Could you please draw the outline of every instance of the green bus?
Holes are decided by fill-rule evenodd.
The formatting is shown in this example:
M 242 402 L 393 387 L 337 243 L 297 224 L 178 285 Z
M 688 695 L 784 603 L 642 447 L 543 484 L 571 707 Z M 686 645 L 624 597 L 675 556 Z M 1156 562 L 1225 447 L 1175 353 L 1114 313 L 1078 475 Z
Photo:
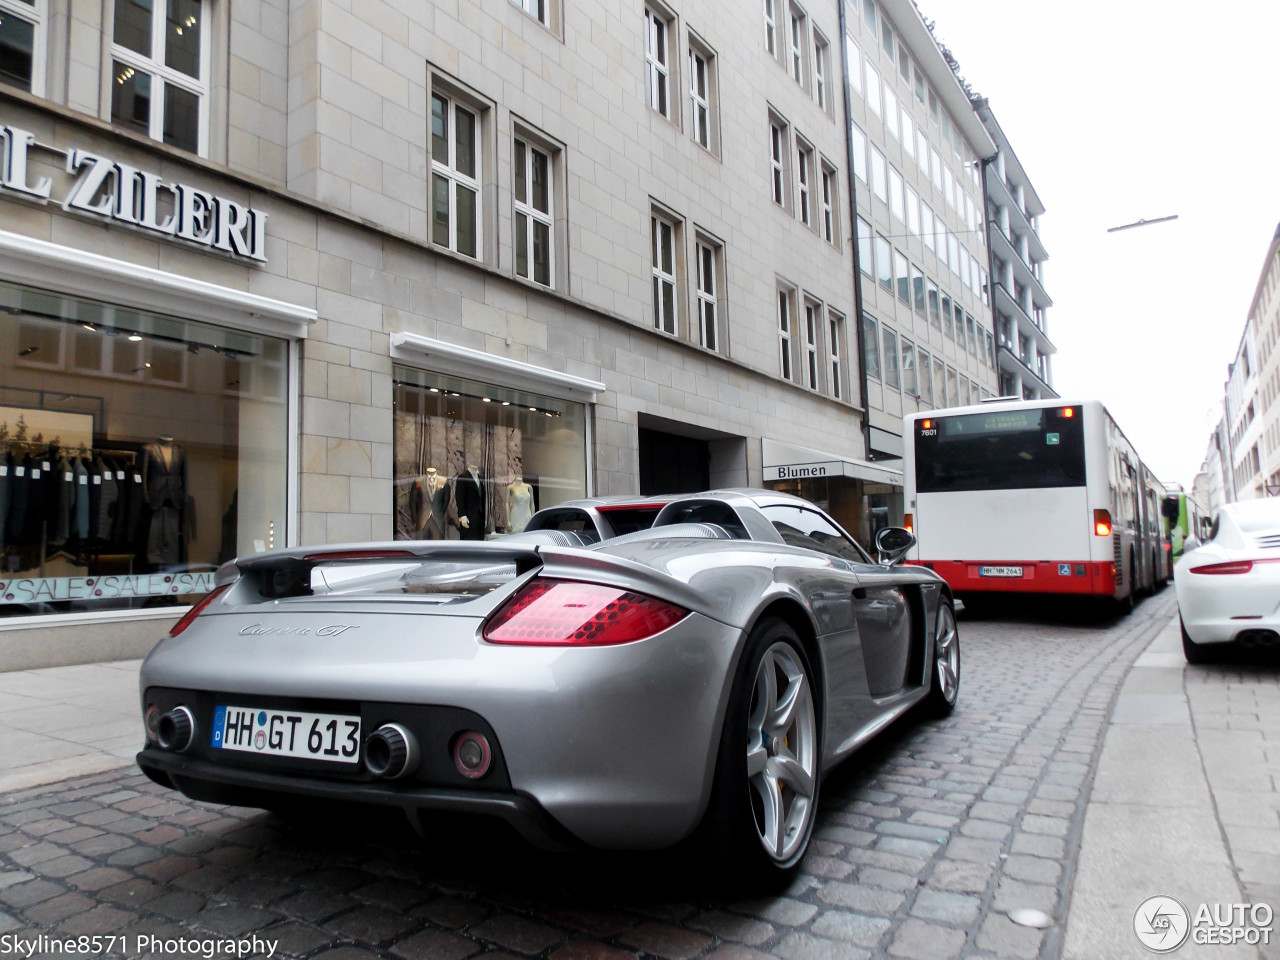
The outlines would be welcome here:
M 1201 541 L 1205 539 L 1209 531 L 1211 519 L 1208 510 L 1183 491 L 1166 489 L 1166 494 L 1162 504 L 1162 525 L 1165 541 L 1171 545 L 1171 564 L 1176 564 L 1184 552 L 1184 544 L 1188 536 L 1194 536 Z

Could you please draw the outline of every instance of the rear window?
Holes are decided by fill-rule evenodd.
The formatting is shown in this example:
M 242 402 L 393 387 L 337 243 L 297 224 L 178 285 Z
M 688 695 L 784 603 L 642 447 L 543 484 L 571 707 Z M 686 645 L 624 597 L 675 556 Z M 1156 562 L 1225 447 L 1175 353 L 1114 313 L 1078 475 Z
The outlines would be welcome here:
M 1056 408 L 1005 410 L 916 420 L 914 429 L 916 488 L 918 493 L 1068 487 L 1085 485 L 1084 435 L 1081 406 Z
M 720 526 L 736 539 L 751 539 L 747 529 L 732 507 L 724 503 L 716 501 L 692 501 L 668 505 L 663 524 L 689 523 L 706 523 Z
M 587 544 L 600 541 L 600 535 L 592 518 L 587 512 L 574 508 L 566 508 L 557 510 L 548 510 L 536 514 L 525 528 L 526 532 L 541 530 L 566 531 L 579 534 Z
M 650 529 L 662 505 L 648 507 L 598 508 L 601 514 L 618 536 Z

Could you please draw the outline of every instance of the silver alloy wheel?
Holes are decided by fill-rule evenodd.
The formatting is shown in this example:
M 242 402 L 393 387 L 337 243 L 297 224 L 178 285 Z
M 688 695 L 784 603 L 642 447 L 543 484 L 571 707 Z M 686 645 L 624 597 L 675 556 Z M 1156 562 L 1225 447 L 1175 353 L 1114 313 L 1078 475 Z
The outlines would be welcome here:
M 948 603 L 940 603 L 938 613 L 935 646 L 936 680 L 942 698 L 948 704 L 954 704 L 958 693 L 960 667 L 958 634 L 952 608 Z
M 784 863 L 805 847 L 814 811 L 818 761 L 817 726 L 814 701 L 806 669 L 796 649 L 787 642 L 776 642 L 765 651 L 756 674 L 747 725 L 747 774 L 752 793 L 751 802 L 758 836 L 767 853 L 775 862 Z

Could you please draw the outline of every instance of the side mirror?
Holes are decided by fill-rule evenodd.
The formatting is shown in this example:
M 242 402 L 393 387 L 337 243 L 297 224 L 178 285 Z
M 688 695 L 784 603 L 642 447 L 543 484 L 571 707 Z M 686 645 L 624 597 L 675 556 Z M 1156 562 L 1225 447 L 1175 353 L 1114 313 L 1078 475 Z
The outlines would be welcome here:
M 1199 549 L 1202 545 L 1201 541 L 1194 535 L 1189 535 L 1183 539 L 1183 552 L 1184 554 L 1193 550 Z
M 912 533 L 904 527 L 884 527 L 876 533 L 875 544 L 878 555 L 878 561 L 882 566 L 890 567 L 898 563 L 915 544 L 916 539 Z

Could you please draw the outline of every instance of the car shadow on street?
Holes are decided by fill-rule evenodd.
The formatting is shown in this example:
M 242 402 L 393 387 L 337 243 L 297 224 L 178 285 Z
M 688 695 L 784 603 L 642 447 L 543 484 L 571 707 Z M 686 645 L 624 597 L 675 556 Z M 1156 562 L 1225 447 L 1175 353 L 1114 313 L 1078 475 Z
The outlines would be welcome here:
M 1051 624 L 1105 630 L 1113 628 L 1128 616 L 1119 604 L 1108 598 L 1078 597 L 1038 594 L 987 596 L 961 594 L 965 608 L 956 616 L 960 623 L 984 621 L 1013 624 Z M 1172 588 L 1167 588 L 1139 601 L 1135 612 L 1170 604 L 1169 614 L 1174 611 Z

